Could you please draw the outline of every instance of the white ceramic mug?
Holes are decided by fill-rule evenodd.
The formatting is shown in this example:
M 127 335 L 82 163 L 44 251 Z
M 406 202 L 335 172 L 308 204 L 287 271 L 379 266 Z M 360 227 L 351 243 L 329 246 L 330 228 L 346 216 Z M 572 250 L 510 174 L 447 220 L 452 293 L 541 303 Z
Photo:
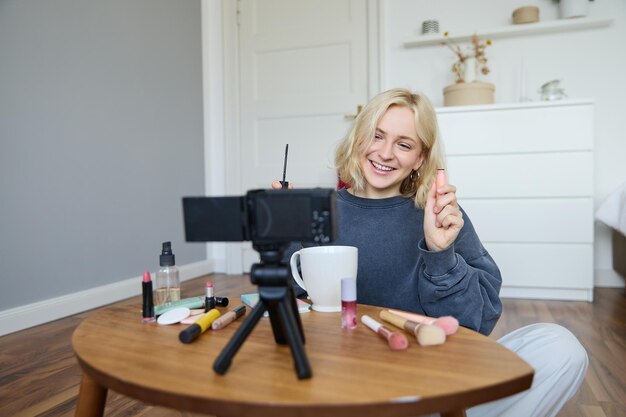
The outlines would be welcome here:
M 292 274 L 297 284 L 307 291 L 312 303 L 312 310 L 323 312 L 341 312 L 341 278 L 356 278 L 358 265 L 358 248 L 350 246 L 319 246 L 301 249 L 292 254 L 290 261 Z M 300 261 L 300 265 L 302 273 L 302 278 L 298 271 L 298 257 Z

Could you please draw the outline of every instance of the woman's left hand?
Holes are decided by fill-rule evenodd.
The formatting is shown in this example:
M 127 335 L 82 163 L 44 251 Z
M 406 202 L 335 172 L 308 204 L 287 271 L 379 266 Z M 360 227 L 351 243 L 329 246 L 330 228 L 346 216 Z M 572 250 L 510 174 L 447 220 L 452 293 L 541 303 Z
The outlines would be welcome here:
M 440 251 L 445 249 L 452 245 L 464 224 L 462 213 L 457 203 L 456 194 L 456 187 L 449 184 L 443 185 L 438 188 L 434 182 L 428 194 L 427 202 L 424 211 L 424 233 L 426 246 L 429 251 Z

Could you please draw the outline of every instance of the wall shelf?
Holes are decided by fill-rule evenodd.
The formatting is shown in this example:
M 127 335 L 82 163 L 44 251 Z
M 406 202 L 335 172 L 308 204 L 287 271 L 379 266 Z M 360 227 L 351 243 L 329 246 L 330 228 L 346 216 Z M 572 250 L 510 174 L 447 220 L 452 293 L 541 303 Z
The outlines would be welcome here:
M 436 110 L 437 114 L 456 113 L 465 113 L 491 111 L 523 109 L 537 109 L 566 106 L 570 107 L 590 105 L 594 105 L 594 100 L 589 98 L 584 98 L 580 99 L 568 99 L 549 101 L 542 101 L 542 100 L 523 102 L 500 103 L 477 105 L 451 106 L 443 107 L 437 107 Z
M 607 27 L 610 26 L 613 20 L 612 18 L 574 18 L 525 24 L 513 25 L 485 30 L 467 32 L 444 37 L 442 33 L 436 34 L 423 35 L 410 41 L 404 42 L 404 48 L 411 48 L 439 44 L 445 39 L 457 42 L 469 41 L 472 35 L 475 33 L 482 37 L 487 37 L 491 39 L 516 37 L 552 33 Z

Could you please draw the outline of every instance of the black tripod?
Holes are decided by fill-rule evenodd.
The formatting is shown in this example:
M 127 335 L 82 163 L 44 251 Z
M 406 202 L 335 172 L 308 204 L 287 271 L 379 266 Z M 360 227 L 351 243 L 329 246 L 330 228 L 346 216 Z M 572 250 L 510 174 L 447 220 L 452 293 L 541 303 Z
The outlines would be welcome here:
M 290 268 L 282 262 L 283 253 L 288 245 L 252 245 L 260 254 L 261 262 L 253 265 L 251 271 L 251 283 L 258 285 L 259 301 L 237 330 L 231 339 L 216 359 L 213 366 L 214 371 L 221 375 L 225 374 L 231 363 L 233 358 L 266 310 L 268 311 L 275 340 L 277 344 L 288 344 L 291 350 L 298 378 L 302 379 L 311 378 L 312 372 L 304 348 L 305 339 L 292 285 Z

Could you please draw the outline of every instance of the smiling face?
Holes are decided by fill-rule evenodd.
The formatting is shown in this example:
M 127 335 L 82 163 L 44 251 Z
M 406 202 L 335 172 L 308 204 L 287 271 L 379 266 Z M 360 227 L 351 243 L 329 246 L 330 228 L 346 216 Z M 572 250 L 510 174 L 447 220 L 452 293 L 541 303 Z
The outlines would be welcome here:
M 414 114 L 412 110 L 406 107 L 396 106 L 390 106 L 381 118 L 376 128 L 375 136 L 370 146 L 362 156 L 360 160 L 360 166 L 366 183 L 364 189 L 364 197 L 371 198 L 385 198 L 400 195 L 400 187 L 403 180 L 409 176 L 412 170 L 417 170 L 422 164 L 424 160 L 422 143 L 417 134 Z

